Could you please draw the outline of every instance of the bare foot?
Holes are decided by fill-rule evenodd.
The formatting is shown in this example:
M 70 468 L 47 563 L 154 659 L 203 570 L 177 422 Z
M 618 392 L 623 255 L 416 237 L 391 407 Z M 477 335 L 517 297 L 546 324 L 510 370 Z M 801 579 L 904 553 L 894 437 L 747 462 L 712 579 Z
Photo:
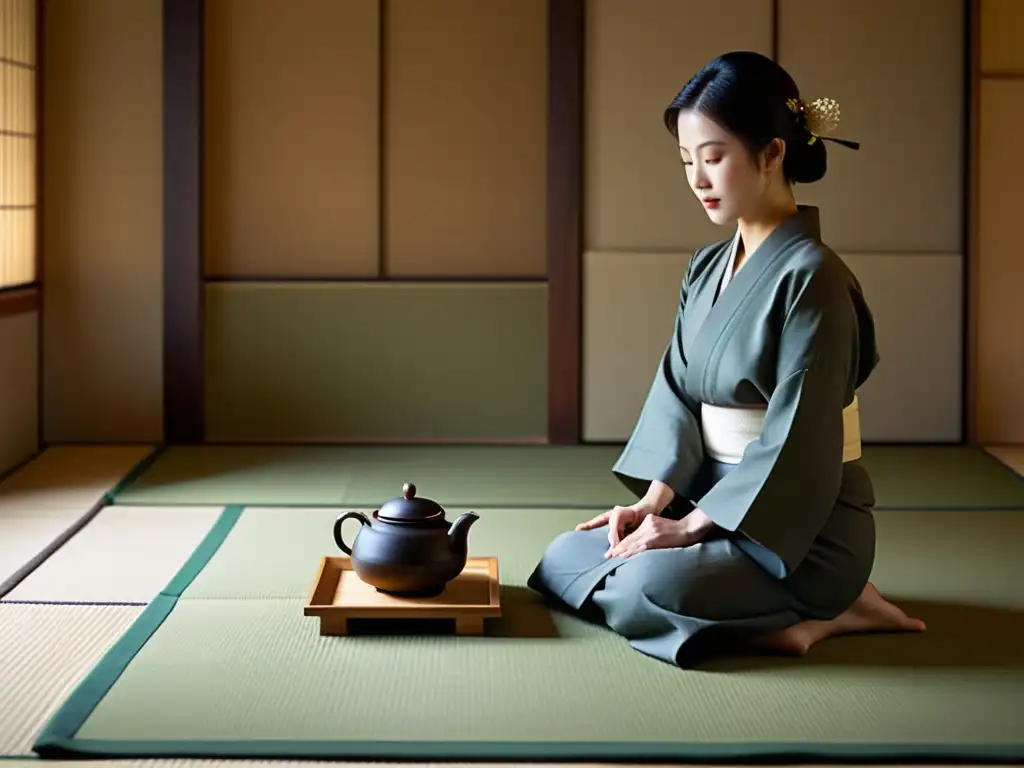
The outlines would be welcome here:
M 806 654 L 813 645 L 829 637 L 847 634 L 879 632 L 923 632 L 927 628 L 923 621 L 909 617 L 899 608 L 885 599 L 872 584 L 868 583 L 854 604 L 839 616 L 831 620 L 808 620 L 783 630 L 766 635 L 757 642 L 757 647 L 764 650 L 802 656 Z

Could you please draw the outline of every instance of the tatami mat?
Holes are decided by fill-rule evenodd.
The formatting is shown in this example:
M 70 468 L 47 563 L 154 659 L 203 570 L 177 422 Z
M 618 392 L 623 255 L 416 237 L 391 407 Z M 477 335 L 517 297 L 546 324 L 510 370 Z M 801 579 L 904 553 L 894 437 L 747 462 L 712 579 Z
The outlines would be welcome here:
M 1024 480 L 979 448 L 967 446 L 899 446 L 871 445 L 864 448 L 864 462 L 870 472 L 874 485 L 878 508 L 913 509 L 986 509 L 1009 508 L 1024 509 Z
M 5 509 L 56 508 L 74 508 L 85 512 L 130 475 L 133 469 L 154 452 L 154 447 L 143 445 L 58 445 L 47 448 L 40 456 L 0 483 L 0 515 Z
M 50 511 L 34 510 L 27 512 L 5 510 L 0 513 L 0 597 L 4 597 L 5 585 L 29 563 L 44 551 L 81 517 L 81 513 L 72 510 L 60 509 Z
M 415 482 L 420 493 L 445 505 L 601 507 L 634 500 L 610 472 L 621 449 L 615 446 L 446 446 L 412 447 L 357 446 L 197 446 L 170 448 L 116 497 L 116 503 L 133 504 L 377 505 L 401 492 L 404 482 Z M 867 446 L 864 459 L 874 478 L 878 507 L 914 509 L 967 508 L 973 509 L 1024 508 L 1024 480 L 982 450 L 966 447 L 923 447 Z
M 620 449 L 606 446 L 192 446 L 170 448 L 145 472 L 118 494 L 116 503 L 147 504 L 188 503 L 318 505 L 374 505 L 401 494 L 404 482 L 416 483 L 419 493 L 445 504 L 475 504 L 496 506 L 571 505 L 598 506 L 630 499 L 629 493 L 609 472 Z
M 344 510 L 324 508 L 250 507 L 245 510 L 211 560 L 183 592 L 183 597 L 195 599 L 287 599 L 307 597 L 316 576 L 321 556 L 343 554 L 334 543 L 332 532 L 334 521 Z M 540 554 L 538 542 L 549 541 L 581 520 L 593 515 L 593 511 L 577 511 L 561 509 L 496 509 L 479 511 L 480 517 L 469 530 L 470 556 L 499 556 L 502 584 L 521 587 Z M 350 544 L 359 530 L 359 523 L 347 520 L 342 529 L 343 536 Z M 450 508 L 445 516 L 453 521 L 466 509 Z M 252 567 L 257 560 L 263 567 Z
M 1019 556 L 1019 543 L 1024 540 L 1024 515 L 1013 511 L 936 511 L 919 512 L 885 511 L 876 514 L 877 554 L 872 578 L 881 590 L 906 594 L 916 599 L 952 599 L 959 603 L 1024 608 L 1024 559 Z M 342 555 L 333 542 L 332 525 L 340 510 L 320 508 L 250 508 L 246 508 L 210 561 L 183 593 L 184 598 L 249 599 L 296 599 L 308 596 L 322 555 Z M 521 586 L 542 552 L 544 543 L 590 516 L 592 512 L 560 509 L 489 509 L 480 512 L 480 519 L 470 528 L 469 545 L 471 556 L 500 556 L 501 581 L 504 585 Z M 342 534 L 350 542 L 359 529 L 356 521 L 347 521 Z M 464 509 L 449 509 L 447 517 L 453 521 Z
M 1018 474 L 1024 476 L 1024 446 L 990 446 L 985 449 L 992 455 Z
M 141 612 L 139 607 L 111 606 L 69 606 L 0 604 L 0 704 L 3 714 L 0 718 L 0 755 L 32 755 L 31 747 L 39 731 L 64 699 Z
M 222 511 L 222 507 L 120 507 L 108 506 L 3 598 L 8 601 L 125 603 L 148 603 L 170 581 L 207 534 Z
M 74 749 L 120 749 L 132 754 L 253 755 L 417 759 L 586 759 L 715 758 L 742 761 L 769 749 L 832 762 L 870 756 L 875 761 L 1019 754 L 1018 712 L 1024 707 L 1024 651 L 1019 642 L 1024 606 L 1024 565 L 1015 546 L 1024 536 L 1024 515 L 1004 510 L 893 512 L 879 514 L 879 556 L 874 579 L 883 591 L 930 624 L 927 634 L 849 637 L 827 641 L 803 659 L 731 658 L 684 671 L 641 655 L 614 633 L 559 611 L 550 612 L 522 582 L 549 540 L 587 514 L 581 509 L 488 509 L 470 532 L 471 553 L 499 556 L 505 613 L 478 638 L 379 629 L 342 638 L 322 637 L 302 609 L 321 555 L 331 553 L 330 529 L 335 509 L 244 509 L 221 547 L 180 598 L 160 597 L 93 681 L 102 699 L 84 694 L 71 703 L 44 743 Z
M 55 446 L 48 449 L 0 483 L 0 598 L 19 582 L 25 574 L 86 522 L 105 501 L 107 494 L 116 489 L 119 483 L 130 480 L 132 471 L 142 466 L 142 462 L 154 452 L 147 446 L 105 446 Z
M 520 758 L 543 757 L 542 742 L 595 759 L 603 747 L 620 759 L 629 748 L 640 758 L 675 742 L 677 756 L 701 754 L 699 745 L 718 747 L 738 757 L 747 745 L 797 742 L 824 753 L 850 745 L 971 745 L 982 752 L 987 744 L 1016 744 L 1020 735 L 1017 715 L 1024 704 L 1024 667 L 1008 665 L 1006 640 L 993 655 L 977 656 L 981 642 L 960 651 L 940 636 L 956 630 L 950 621 L 938 627 L 939 641 L 923 636 L 842 638 L 804 660 L 729 660 L 698 670 L 681 670 L 640 655 L 613 633 L 564 614 L 547 614 L 525 595 L 511 608 L 525 618 L 521 623 L 495 623 L 482 638 L 388 632 L 344 638 L 320 637 L 313 620 L 302 615 L 303 600 L 180 600 L 78 732 L 78 739 L 142 740 L 159 754 L 169 741 L 199 742 L 197 756 L 233 747 L 256 756 L 272 740 L 283 757 L 326 756 L 426 758 L 446 749 L 465 758 L 512 757 L 521 742 Z M 153 707 L 155 691 L 162 706 Z

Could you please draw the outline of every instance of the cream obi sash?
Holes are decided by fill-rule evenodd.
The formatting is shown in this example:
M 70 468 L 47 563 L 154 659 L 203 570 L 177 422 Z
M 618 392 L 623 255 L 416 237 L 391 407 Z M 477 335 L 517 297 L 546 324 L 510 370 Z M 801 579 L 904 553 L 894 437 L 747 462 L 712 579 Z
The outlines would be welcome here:
M 760 437 L 766 413 L 766 407 L 723 407 L 702 403 L 701 408 L 702 431 L 707 455 L 718 461 L 729 464 L 739 464 L 747 444 Z M 861 458 L 862 449 L 858 399 L 855 393 L 852 403 L 843 410 L 844 443 L 843 448 L 843 463 Z

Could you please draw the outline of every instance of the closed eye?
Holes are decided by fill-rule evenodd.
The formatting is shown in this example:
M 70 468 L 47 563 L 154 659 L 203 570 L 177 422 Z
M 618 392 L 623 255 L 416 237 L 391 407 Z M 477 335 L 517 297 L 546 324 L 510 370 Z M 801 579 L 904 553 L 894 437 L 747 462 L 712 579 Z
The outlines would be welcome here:
M 721 162 L 722 158 L 716 158 L 709 158 L 702 161 L 707 165 L 715 165 Z M 689 166 L 693 165 L 693 162 L 682 159 L 680 159 L 680 164 L 684 166 Z

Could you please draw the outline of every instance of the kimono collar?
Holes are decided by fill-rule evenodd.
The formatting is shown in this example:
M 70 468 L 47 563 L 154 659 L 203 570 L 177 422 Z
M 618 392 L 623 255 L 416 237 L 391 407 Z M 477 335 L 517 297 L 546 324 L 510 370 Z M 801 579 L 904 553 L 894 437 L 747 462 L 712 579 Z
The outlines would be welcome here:
M 795 213 L 777 225 L 747 258 L 742 268 L 733 274 L 733 268 L 739 237 L 738 228 L 723 258 L 717 258 L 709 270 L 706 284 L 710 290 L 699 290 L 693 304 L 692 315 L 696 321 L 688 326 L 693 330 L 684 341 L 687 345 L 694 343 L 699 330 L 701 339 L 714 338 L 724 330 L 724 325 L 742 300 L 748 295 L 760 278 L 778 259 L 782 258 L 794 241 L 807 240 L 820 241 L 820 223 L 819 210 L 816 206 L 800 205 Z
M 776 232 L 789 236 L 800 233 L 808 235 L 815 239 L 820 239 L 821 234 L 820 223 L 820 212 L 818 206 L 798 205 L 796 213 L 778 225 L 772 234 Z
M 714 388 L 709 386 L 709 379 L 718 374 L 717 363 L 710 365 L 727 336 L 726 332 L 743 302 L 757 297 L 755 290 L 764 274 L 788 254 L 795 242 L 811 240 L 820 241 L 820 226 L 819 209 L 814 206 L 798 206 L 797 212 L 776 226 L 754 252 L 749 254 L 743 267 L 728 280 L 723 280 L 730 261 L 730 255 L 717 259 L 701 281 L 694 286 L 694 297 L 683 330 L 683 344 L 689 359 L 685 376 L 685 389 L 695 400 L 715 405 Z
M 815 206 L 803 205 L 798 205 L 797 212 L 777 225 L 754 251 L 747 254 L 747 259 L 752 261 L 756 255 L 759 261 L 764 261 L 761 255 L 776 252 L 786 243 L 795 238 L 802 236 L 821 241 L 819 208 Z M 729 249 L 734 253 L 740 239 L 738 226 Z M 731 262 L 731 255 L 727 260 Z

